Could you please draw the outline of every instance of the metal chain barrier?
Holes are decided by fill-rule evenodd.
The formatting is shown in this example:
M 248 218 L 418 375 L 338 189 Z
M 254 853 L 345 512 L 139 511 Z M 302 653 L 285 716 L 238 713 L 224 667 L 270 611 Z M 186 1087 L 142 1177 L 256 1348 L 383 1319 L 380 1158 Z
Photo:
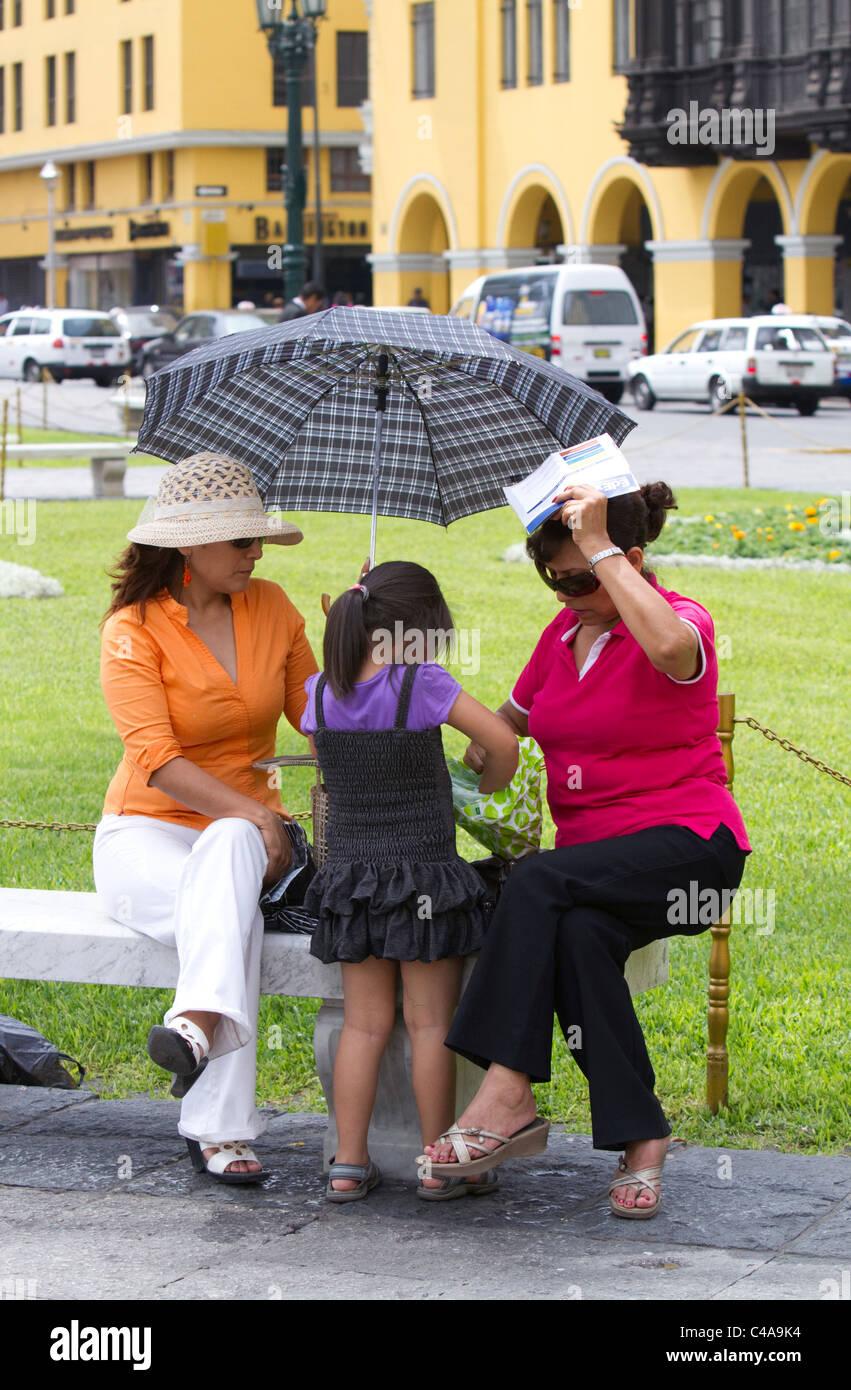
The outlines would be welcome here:
M 806 750 L 798 748 L 772 730 L 758 723 L 754 718 L 747 716 L 736 716 L 733 724 L 744 724 L 761 733 L 769 742 L 775 742 L 785 751 L 793 753 L 804 762 L 808 763 L 844 785 L 851 787 L 851 778 L 809 754 Z M 98 826 L 94 823 L 70 823 L 0 819 L 0 828 L 17 828 L 57 830 L 95 831 Z M 297 821 L 312 820 L 313 812 L 304 812 L 291 815 L 291 819 Z M 294 757 L 293 762 L 299 761 Z
M 820 760 L 815 758 L 805 750 L 797 748 L 788 740 L 779 736 L 773 731 L 761 725 L 751 717 L 734 717 L 734 724 L 743 723 L 763 734 L 768 741 L 775 742 L 786 751 L 792 752 L 801 760 L 812 765 L 821 771 L 847 786 L 851 786 L 851 778 L 830 767 Z

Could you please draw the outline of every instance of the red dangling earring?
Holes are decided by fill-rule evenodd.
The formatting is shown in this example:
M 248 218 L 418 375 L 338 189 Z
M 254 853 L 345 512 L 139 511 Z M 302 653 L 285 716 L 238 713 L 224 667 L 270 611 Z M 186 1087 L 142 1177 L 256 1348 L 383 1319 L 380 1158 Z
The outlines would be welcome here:
M 187 587 L 191 581 L 191 577 L 188 557 L 184 557 L 184 570 L 182 580 L 183 588 Z

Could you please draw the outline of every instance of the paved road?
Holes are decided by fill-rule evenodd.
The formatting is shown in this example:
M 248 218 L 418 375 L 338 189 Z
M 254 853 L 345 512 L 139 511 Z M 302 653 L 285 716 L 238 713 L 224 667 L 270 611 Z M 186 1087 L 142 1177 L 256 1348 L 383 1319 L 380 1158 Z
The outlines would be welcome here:
M 622 406 L 638 422 L 624 449 L 641 482 L 662 477 L 674 486 L 741 486 L 743 479 L 741 425 L 736 412 L 710 419 L 708 408 L 700 405 L 659 404 L 653 412 L 638 412 L 626 398 Z M 767 419 L 749 410 L 747 420 L 750 481 L 751 487 L 773 487 L 810 493 L 833 493 L 851 487 L 851 410 L 844 400 L 823 401 L 816 416 L 806 419 L 789 409 L 770 408 Z M 48 427 L 104 434 L 123 434 L 117 410 L 109 403 L 109 393 L 87 382 L 70 382 L 46 387 Z M 7 495 L 46 498 L 84 498 L 93 495 L 89 469 L 21 470 L 11 467 L 7 476 Z M 135 467 L 127 474 L 126 495 L 143 498 L 156 489 L 157 471 Z M 25 385 L 21 388 L 25 423 L 41 425 L 42 387 Z M 14 423 L 14 395 L 18 383 L 4 381 L 0 383 L 0 399 L 10 395 L 10 420 Z M 824 449 L 847 449 L 848 453 L 825 453 Z
M 614 1155 L 593 1150 L 590 1138 L 553 1131 L 545 1155 L 504 1165 L 498 1193 L 480 1199 L 432 1205 L 415 1199 L 412 1182 L 387 1181 L 362 1202 L 335 1207 L 323 1201 L 322 1151 L 325 1116 L 268 1112 L 269 1128 L 255 1146 L 270 1174 L 261 1186 L 229 1187 L 192 1172 L 183 1141 L 176 1136 L 176 1104 L 144 1097 L 108 1102 L 86 1092 L 0 1086 L 0 1276 L 17 1280 L 33 1299 L 283 1300 L 712 1300 L 717 1302 L 810 1301 L 846 1297 L 851 1229 L 851 1158 L 675 1145 L 665 1168 L 662 1209 L 651 1221 L 620 1221 L 609 1212 L 606 1192 Z M 615 1320 L 624 1337 L 653 1326 L 632 1314 Z M 719 1327 L 744 1318 L 719 1311 L 708 1318 Z M 748 1328 L 765 1316 L 753 1311 L 744 1323 Z

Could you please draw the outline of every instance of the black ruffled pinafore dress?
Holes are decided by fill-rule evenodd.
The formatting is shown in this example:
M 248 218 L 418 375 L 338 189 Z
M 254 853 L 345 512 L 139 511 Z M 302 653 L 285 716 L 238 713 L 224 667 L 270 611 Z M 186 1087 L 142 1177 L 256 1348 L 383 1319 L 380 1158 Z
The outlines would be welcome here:
M 393 729 L 352 731 L 327 728 L 321 706 L 326 677 L 322 673 L 315 688 L 316 725 L 314 741 L 328 795 L 327 860 L 307 889 L 304 907 L 319 919 L 309 950 L 323 962 L 360 962 L 370 956 L 402 961 L 430 961 L 469 954 L 482 947 L 486 927 L 485 886 L 477 871 L 457 855 L 451 788 L 439 727 L 417 732 L 406 727 L 412 688 L 418 666 L 406 666 Z

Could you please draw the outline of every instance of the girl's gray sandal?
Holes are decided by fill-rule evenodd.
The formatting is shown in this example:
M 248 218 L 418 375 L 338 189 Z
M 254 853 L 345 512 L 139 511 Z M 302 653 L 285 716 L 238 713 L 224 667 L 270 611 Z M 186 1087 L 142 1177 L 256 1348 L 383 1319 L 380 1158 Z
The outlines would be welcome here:
M 369 1191 L 381 1182 L 381 1174 L 376 1165 L 371 1161 L 366 1165 L 358 1165 L 337 1163 L 332 1160 L 325 1193 L 327 1200 L 339 1203 L 355 1201 L 366 1197 Z M 332 1180 L 359 1180 L 357 1187 L 347 1190 L 337 1190 L 332 1185 Z
M 490 1194 L 499 1189 L 499 1183 L 495 1170 L 490 1170 L 483 1175 L 482 1181 L 472 1182 L 464 1177 L 448 1177 L 441 1179 L 439 1187 L 431 1188 L 425 1186 L 421 1179 L 417 1188 L 417 1197 L 427 1201 L 448 1201 L 468 1196 L 481 1196 Z

